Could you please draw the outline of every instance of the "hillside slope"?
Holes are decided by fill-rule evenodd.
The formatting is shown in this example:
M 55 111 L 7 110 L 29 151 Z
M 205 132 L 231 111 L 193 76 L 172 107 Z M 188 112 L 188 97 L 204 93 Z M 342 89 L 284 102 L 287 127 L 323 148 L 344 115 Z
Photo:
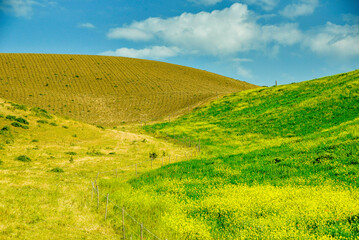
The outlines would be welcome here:
M 156 215 L 153 222 L 162 222 L 165 226 L 158 226 L 157 233 L 167 228 L 167 234 L 174 239 L 356 239 L 359 235 L 359 195 L 357 178 L 359 171 L 359 70 L 296 84 L 245 91 L 225 97 L 176 120 L 177 121 L 145 126 L 146 130 L 171 141 L 201 143 L 202 157 L 192 160 L 167 166 L 135 179 L 129 182 L 139 198 L 140 192 L 145 196 L 150 195 L 159 202 L 172 202 L 171 206 Z M 126 205 L 126 201 L 119 193 L 118 202 Z M 137 209 L 141 209 L 143 203 L 138 203 Z
M 54 116 L 39 108 L 32 108 L 0 99 L 0 239 L 108 239 L 119 239 L 118 231 L 110 223 L 103 220 L 103 208 L 95 212 L 95 203 L 91 201 L 91 182 L 99 171 L 109 171 L 126 166 L 136 164 L 148 159 L 149 153 L 153 153 L 178 156 L 178 161 L 183 160 L 185 156 L 185 149 L 173 145 L 146 135 L 129 133 L 118 129 L 104 129 L 80 122 Z M 139 173 L 147 170 L 143 164 L 137 169 Z M 125 174 L 134 174 L 134 169 L 128 169 Z M 154 168 L 160 167 L 160 162 L 153 163 Z M 122 173 L 121 180 L 127 177 Z M 108 176 L 115 177 L 111 172 Z
M 31 106 L 35 106 L 45 109 L 51 113 L 58 114 L 91 123 L 105 125 L 117 125 L 122 122 L 145 121 L 157 120 L 169 116 L 174 116 L 207 101 L 215 96 L 257 87 L 254 85 L 197 69 L 154 61 L 117 57 L 94 56 L 84 55 L 27 54 L 0 54 L 0 97 Z

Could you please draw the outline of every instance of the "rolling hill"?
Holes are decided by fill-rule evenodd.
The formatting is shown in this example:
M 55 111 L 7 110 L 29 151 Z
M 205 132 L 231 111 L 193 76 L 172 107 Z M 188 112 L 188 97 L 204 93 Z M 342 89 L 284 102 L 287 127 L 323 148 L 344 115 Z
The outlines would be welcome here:
M 19 103 L 42 108 L 51 113 L 99 125 L 114 126 L 124 122 L 134 122 L 159 120 L 169 116 L 173 117 L 189 110 L 217 96 L 257 87 L 257 86 L 208 72 L 187 67 L 154 61 L 117 57 L 81 55 L 29 54 L 8 54 L 0 53 L 0 97 Z
M 180 144 L 200 141 L 202 150 L 199 158 L 166 166 L 143 175 L 128 182 L 133 189 L 135 196 L 121 194 L 122 185 L 110 180 L 103 180 L 102 186 L 113 189 L 118 204 L 128 206 L 137 199 L 136 206 L 131 205 L 132 209 L 139 212 L 150 204 L 162 206 L 144 216 L 151 220 L 153 232 L 174 239 L 355 239 L 359 236 L 359 183 L 357 178 L 359 174 L 359 70 L 300 83 L 267 88 L 255 89 L 232 94 L 170 122 L 160 123 L 143 127 L 149 133 Z

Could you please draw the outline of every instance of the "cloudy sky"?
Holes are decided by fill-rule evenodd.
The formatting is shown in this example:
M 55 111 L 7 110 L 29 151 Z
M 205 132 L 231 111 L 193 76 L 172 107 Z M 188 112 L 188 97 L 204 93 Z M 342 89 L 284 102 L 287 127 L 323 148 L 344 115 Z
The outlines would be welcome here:
M 359 1 L 355 0 L 0 0 L 0 52 L 19 53 L 53 53 L 76 54 L 94 54 L 131 57 L 158 60 L 202 69 L 260 85 L 273 85 L 276 80 L 281 84 L 297 82 L 348 71 L 359 69 Z

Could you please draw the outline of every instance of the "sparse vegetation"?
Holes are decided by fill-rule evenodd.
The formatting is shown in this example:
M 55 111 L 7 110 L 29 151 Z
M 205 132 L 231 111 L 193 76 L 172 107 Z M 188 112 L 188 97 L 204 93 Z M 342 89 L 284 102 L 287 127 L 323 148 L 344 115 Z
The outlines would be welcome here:
M 17 157 L 16 160 L 24 162 L 31 162 L 31 158 L 27 157 L 29 156 L 23 155 L 21 155 Z
M 15 120 L 20 123 L 27 125 L 29 125 L 29 123 L 26 119 L 19 117 L 20 118 L 16 118 Z
M 158 153 L 152 152 L 150 153 L 149 154 L 149 158 L 153 160 L 156 159 L 158 155 L 156 154 Z
M 29 127 L 21 124 L 17 122 L 12 122 L 11 125 L 15 127 L 19 127 L 25 129 L 29 129 Z
M 66 152 L 66 154 L 74 156 L 78 154 L 75 152 Z
M 64 170 L 58 167 L 54 168 L 49 171 L 53 172 L 58 173 L 63 173 L 64 171 Z
M 27 107 L 24 105 L 14 103 L 10 103 L 12 107 L 13 106 L 16 110 L 17 109 L 25 111 L 27 110 Z
M 48 124 L 48 121 L 46 120 L 37 120 L 37 123 L 44 124 Z

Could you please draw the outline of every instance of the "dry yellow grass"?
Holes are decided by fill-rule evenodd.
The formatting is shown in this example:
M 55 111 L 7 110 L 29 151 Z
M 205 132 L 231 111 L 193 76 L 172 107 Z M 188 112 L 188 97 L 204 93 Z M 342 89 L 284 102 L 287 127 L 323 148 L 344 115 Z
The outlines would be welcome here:
M 72 118 L 94 124 L 113 126 L 125 122 L 160 120 L 171 115 L 172 117 L 185 112 L 194 107 L 206 102 L 215 96 L 257 87 L 251 84 L 204 71 L 187 67 L 154 61 L 127 58 L 83 55 L 28 54 L 2 54 L 0 56 L 0 97 L 31 106 L 41 107 L 52 113 Z
M 102 207 L 99 214 L 91 201 L 91 182 L 99 171 L 108 171 L 139 163 L 149 159 L 149 153 L 156 152 L 160 157 L 164 152 L 166 156 L 178 156 L 178 161 L 184 161 L 191 148 L 182 148 L 147 135 L 124 132 L 124 126 L 120 129 L 101 129 L 91 125 L 54 116 L 50 119 L 40 117 L 32 110 L 23 110 L 0 98 L 0 239 L 119 239 L 118 230 L 109 222 L 103 220 Z M 15 121 L 5 118 L 10 115 L 22 118 L 29 122 L 29 129 L 24 129 L 10 124 Z M 132 167 L 117 179 L 125 180 L 135 175 Z M 142 164 L 138 169 L 139 174 L 151 169 L 151 165 Z M 24 162 L 16 160 L 19 155 L 25 155 L 31 158 L 31 162 Z M 161 166 L 159 157 L 152 167 L 157 168 Z M 65 171 L 61 173 L 50 171 L 55 168 L 59 168 Z M 114 174 L 110 175 L 103 175 L 99 177 L 115 178 Z M 8 130 L 3 130 L 6 125 Z

